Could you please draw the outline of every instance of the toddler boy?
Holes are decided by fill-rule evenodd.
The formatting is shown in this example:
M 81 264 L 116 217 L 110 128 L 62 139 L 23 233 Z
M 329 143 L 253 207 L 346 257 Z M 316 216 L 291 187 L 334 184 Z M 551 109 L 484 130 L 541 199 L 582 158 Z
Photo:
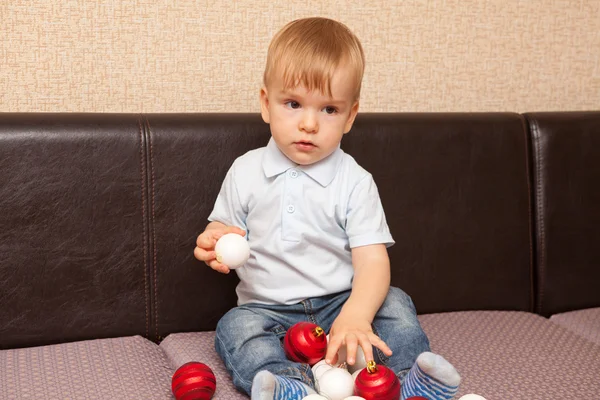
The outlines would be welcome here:
M 236 271 L 241 281 L 237 287 L 238 305 L 221 318 L 217 326 L 215 345 L 237 387 L 250 395 L 253 400 L 298 400 L 314 392 L 314 380 L 310 366 L 287 360 L 280 341 L 288 328 L 300 321 L 312 321 L 330 333 L 326 361 L 334 364 L 339 346 L 347 346 L 347 362 L 354 365 L 357 346 L 362 346 L 366 360 L 373 360 L 392 369 L 402 381 L 402 399 L 420 395 L 430 399 L 450 399 L 457 391 L 460 379 L 456 370 L 441 356 L 429 352 L 429 342 L 418 321 L 412 300 L 401 290 L 390 286 L 390 269 L 387 247 L 393 244 L 373 177 L 339 147 L 343 135 L 349 132 L 357 115 L 364 67 L 364 54 L 359 40 L 344 24 L 325 18 L 307 18 L 291 22 L 275 35 L 269 47 L 260 98 L 262 119 L 270 126 L 271 138 L 266 147 L 253 150 L 235 160 L 227 174 L 205 230 L 198 238 L 194 255 L 217 271 L 228 274 L 229 268 L 215 260 L 214 245 L 223 234 L 233 232 L 246 236 L 252 252 L 247 263 Z

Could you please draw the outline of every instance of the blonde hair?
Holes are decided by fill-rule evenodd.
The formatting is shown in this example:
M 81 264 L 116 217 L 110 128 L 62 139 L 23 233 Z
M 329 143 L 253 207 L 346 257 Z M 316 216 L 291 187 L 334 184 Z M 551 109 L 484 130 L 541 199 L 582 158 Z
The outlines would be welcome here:
M 347 63 L 352 68 L 354 84 L 356 88 L 356 99 L 359 98 L 365 65 L 364 54 L 360 41 L 344 24 L 327 18 L 315 17 L 292 21 L 282 28 L 273 38 L 268 50 L 266 66 L 263 78 L 263 82 L 266 87 L 276 73 L 283 78 L 284 87 L 287 89 L 302 85 L 311 91 L 316 89 L 331 96 L 331 82 L 332 76 L 338 66 L 343 63 Z

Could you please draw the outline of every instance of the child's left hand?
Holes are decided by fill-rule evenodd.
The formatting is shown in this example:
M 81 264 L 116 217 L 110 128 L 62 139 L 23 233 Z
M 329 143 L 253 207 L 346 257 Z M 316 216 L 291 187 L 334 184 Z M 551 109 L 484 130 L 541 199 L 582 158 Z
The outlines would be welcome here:
M 359 345 L 362 347 L 366 362 L 374 360 L 373 351 L 373 346 L 381 350 L 386 356 L 391 356 L 392 352 L 385 342 L 372 331 L 371 323 L 367 320 L 363 318 L 358 318 L 354 315 L 342 311 L 333 324 L 329 334 L 329 340 L 325 359 L 328 364 L 334 364 L 337 360 L 337 354 L 340 347 L 346 345 L 347 363 L 353 366 L 356 360 L 356 352 Z

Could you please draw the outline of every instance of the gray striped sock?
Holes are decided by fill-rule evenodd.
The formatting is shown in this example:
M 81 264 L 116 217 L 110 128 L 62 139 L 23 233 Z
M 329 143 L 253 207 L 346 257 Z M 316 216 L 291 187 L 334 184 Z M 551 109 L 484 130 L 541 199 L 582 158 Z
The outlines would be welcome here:
M 271 372 L 265 370 L 260 372 L 254 377 L 251 392 L 251 400 L 300 400 L 304 397 L 315 392 L 312 388 L 298 380 L 272 374 Z
M 451 399 L 457 393 L 460 382 L 460 376 L 453 366 L 441 356 L 427 352 L 420 355 L 408 374 L 402 386 L 402 400 L 408 399 L 413 396 L 421 396 L 431 400 L 444 400 Z

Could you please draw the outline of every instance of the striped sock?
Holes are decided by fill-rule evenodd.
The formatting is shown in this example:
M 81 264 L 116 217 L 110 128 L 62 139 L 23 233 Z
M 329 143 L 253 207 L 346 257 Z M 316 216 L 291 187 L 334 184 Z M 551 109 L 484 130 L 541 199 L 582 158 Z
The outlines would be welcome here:
M 268 371 L 264 370 L 256 374 L 253 380 L 251 391 L 251 400 L 300 400 L 310 394 L 316 393 L 311 387 L 298 380 L 272 374 Z
M 460 376 L 454 367 L 442 357 L 433 353 L 427 352 L 420 354 L 407 376 L 402 386 L 402 400 L 408 399 L 413 396 L 421 396 L 431 400 L 445 400 L 450 399 L 457 393 L 460 382 Z

